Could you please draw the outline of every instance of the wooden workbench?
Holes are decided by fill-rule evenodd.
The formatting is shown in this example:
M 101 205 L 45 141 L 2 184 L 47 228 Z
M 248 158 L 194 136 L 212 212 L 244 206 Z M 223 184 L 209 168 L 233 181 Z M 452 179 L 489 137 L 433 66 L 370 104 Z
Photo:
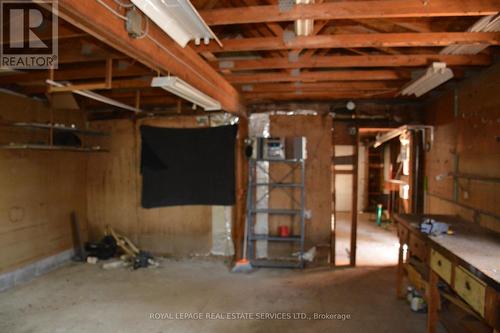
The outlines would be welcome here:
M 397 285 L 397 297 L 404 297 L 404 280 L 405 276 L 424 293 L 428 306 L 428 333 L 435 333 L 439 316 L 440 300 L 443 295 L 458 304 L 466 311 L 471 313 L 481 322 L 495 330 L 500 332 L 500 236 L 477 225 L 454 216 L 444 215 L 412 215 L 402 214 L 395 216 L 400 242 Z M 421 232 L 419 226 L 423 219 L 429 217 L 437 221 L 448 223 L 453 235 L 430 236 Z M 452 292 L 446 293 L 438 289 L 438 282 L 445 283 Z M 404 247 L 406 243 L 408 250 L 406 259 L 404 255 Z

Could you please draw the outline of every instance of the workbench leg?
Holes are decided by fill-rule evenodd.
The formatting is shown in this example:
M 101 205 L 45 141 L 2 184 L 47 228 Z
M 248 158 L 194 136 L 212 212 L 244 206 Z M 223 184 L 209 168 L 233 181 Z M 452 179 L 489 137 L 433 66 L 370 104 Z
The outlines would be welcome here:
M 404 251 L 403 246 L 405 245 L 400 243 L 399 250 L 397 271 L 396 292 L 397 298 L 404 298 L 405 296 L 403 285 L 405 272 L 404 271 Z
M 440 297 L 438 287 L 438 276 L 431 268 L 430 272 L 429 283 L 429 287 L 427 293 L 428 310 L 427 327 L 427 333 L 435 333 L 438 321 L 438 313 L 440 301 Z

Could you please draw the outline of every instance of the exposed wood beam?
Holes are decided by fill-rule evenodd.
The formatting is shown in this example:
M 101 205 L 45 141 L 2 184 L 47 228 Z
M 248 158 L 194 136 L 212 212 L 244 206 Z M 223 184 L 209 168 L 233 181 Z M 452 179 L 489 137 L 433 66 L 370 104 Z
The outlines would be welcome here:
M 97 2 L 93 1 L 69 0 L 59 0 L 59 16 L 66 21 L 84 31 L 120 52 L 161 73 L 172 73 L 219 101 L 226 111 L 243 114 L 244 107 L 241 105 L 238 92 L 218 73 L 205 62 L 202 58 L 189 48 L 182 48 L 167 36 L 164 32 L 154 25 L 150 25 L 147 39 L 131 39 L 123 26 L 123 21 Z M 112 1 L 104 0 L 111 5 Z
M 348 1 L 314 4 L 303 6 L 295 6 L 286 11 L 282 11 L 278 5 L 253 6 L 241 10 L 241 8 L 225 8 L 199 11 L 201 15 L 209 25 L 243 24 L 248 23 L 291 21 L 299 19 L 333 20 L 338 19 L 395 18 L 422 17 L 467 16 L 491 15 L 498 12 L 500 5 L 500 0 L 480 0 L 468 1 L 446 0 L 433 0 L 425 2 L 421 0 L 383 0 L 379 1 Z
M 383 103 L 371 101 L 361 101 L 356 104 L 356 111 L 360 114 L 385 115 L 388 113 L 398 116 L 402 122 L 406 122 L 411 121 L 412 117 L 417 113 L 419 109 L 417 106 L 416 98 L 410 102 L 410 100 L 399 101 L 395 101 L 387 103 Z M 306 102 L 294 101 L 292 102 L 284 101 L 268 103 L 254 104 L 248 108 L 252 113 L 261 112 L 266 112 L 278 110 L 288 111 L 292 111 L 300 109 L 307 110 L 315 110 L 319 113 L 327 113 L 335 111 L 336 107 L 344 108 L 346 104 L 332 104 L 326 101 L 310 101 Z
M 249 85 L 245 85 L 243 89 L 250 93 L 277 92 L 292 92 L 298 90 L 305 92 L 308 91 L 317 91 L 321 92 L 330 91 L 340 92 L 341 91 L 345 92 L 366 91 L 375 90 L 379 91 L 386 90 L 392 90 L 395 88 L 400 88 L 404 84 L 400 81 L 360 81 L 356 82 L 328 82 L 306 83 L 269 83 Z
M 298 93 L 294 92 L 286 93 L 276 93 L 272 92 L 256 93 L 246 93 L 244 96 L 247 101 L 278 100 L 328 100 L 359 99 L 382 98 L 392 98 L 397 96 L 397 90 L 388 92 L 387 91 L 373 92 L 375 91 L 363 92 L 358 91 L 356 92 L 304 92 Z
M 366 67 L 417 67 L 426 66 L 434 62 L 445 62 L 450 66 L 486 66 L 491 64 L 491 57 L 488 55 L 462 55 L 418 54 L 416 55 L 369 55 L 347 56 L 316 56 L 305 59 L 300 58 L 295 62 L 291 62 L 287 59 L 281 59 L 267 58 L 261 59 L 225 61 L 224 68 L 228 68 L 233 71 L 244 70 L 275 69 L 310 68 L 334 68 L 357 67 L 361 68 Z
M 226 76 L 226 79 L 233 84 L 239 83 L 240 84 L 266 82 L 295 82 L 299 81 L 306 82 L 333 81 L 369 81 L 392 80 L 407 80 L 411 78 L 410 72 L 390 70 L 359 70 L 357 71 L 329 71 L 307 72 L 303 72 L 298 75 L 294 76 L 287 73 L 263 73 L 236 75 L 230 75 Z
M 225 52 L 248 51 L 317 48 L 345 48 L 368 47 L 419 47 L 423 46 L 427 47 L 446 46 L 456 44 L 468 44 L 483 43 L 493 45 L 500 45 L 500 33 L 492 32 L 451 32 L 447 33 L 383 33 L 349 34 L 323 35 L 299 37 L 287 42 L 280 38 L 274 37 L 269 37 L 238 39 L 223 40 L 224 48 L 214 43 L 207 45 L 202 45 L 193 47 L 199 52 Z

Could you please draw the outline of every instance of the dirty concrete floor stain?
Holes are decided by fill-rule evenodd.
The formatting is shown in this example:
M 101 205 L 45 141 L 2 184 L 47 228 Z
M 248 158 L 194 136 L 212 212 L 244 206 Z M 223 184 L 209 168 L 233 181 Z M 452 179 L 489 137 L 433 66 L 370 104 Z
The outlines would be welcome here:
M 72 263 L 35 280 L 0 294 L 0 332 L 16 333 L 43 332 L 201 332 L 420 332 L 425 332 L 425 314 L 412 313 L 405 301 L 396 300 L 394 295 L 395 267 L 356 268 L 332 271 L 326 268 L 307 269 L 303 271 L 262 269 L 249 274 L 232 274 L 221 262 L 198 259 L 162 259 L 160 268 L 133 271 L 123 268 L 107 271 L 96 265 Z M 351 320 L 243 320 L 150 320 L 150 313 L 166 313 L 263 312 L 338 313 L 351 314 Z

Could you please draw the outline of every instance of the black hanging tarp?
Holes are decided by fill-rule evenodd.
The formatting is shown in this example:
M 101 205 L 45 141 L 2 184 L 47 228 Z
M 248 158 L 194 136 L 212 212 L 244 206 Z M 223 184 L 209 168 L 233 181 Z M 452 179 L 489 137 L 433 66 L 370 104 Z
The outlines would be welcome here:
M 142 192 L 142 207 L 147 208 L 180 205 L 231 205 L 235 203 L 235 142 L 237 130 L 237 126 L 229 126 L 195 129 L 178 129 L 141 126 L 142 149 L 141 154 L 141 170 L 143 183 Z

